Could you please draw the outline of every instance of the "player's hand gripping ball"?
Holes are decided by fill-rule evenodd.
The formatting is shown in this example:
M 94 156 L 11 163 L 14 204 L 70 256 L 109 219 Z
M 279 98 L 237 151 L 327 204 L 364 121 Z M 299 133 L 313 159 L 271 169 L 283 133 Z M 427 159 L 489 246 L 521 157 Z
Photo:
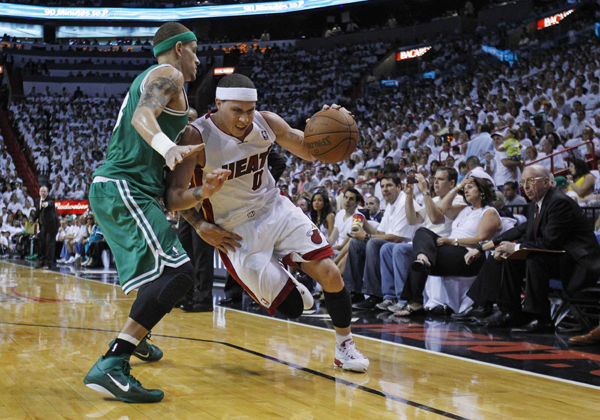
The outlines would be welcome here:
M 304 132 L 304 141 L 311 155 L 321 162 L 328 163 L 336 163 L 348 159 L 356 149 L 360 136 L 357 125 L 352 116 L 346 110 L 334 109 L 334 107 L 318 112 L 310 118 Z

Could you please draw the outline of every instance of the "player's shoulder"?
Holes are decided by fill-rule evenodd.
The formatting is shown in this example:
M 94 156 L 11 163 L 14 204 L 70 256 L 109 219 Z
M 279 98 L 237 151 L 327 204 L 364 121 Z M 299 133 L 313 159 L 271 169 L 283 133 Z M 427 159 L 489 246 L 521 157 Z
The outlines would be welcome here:
M 186 127 L 183 134 L 179 145 L 195 145 L 203 143 L 203 139 L 200 131 L 195 124 L 190 123 Z
M 159 80 L 163 81 L 165 79 L 176 84 L 178 88 L 183 88 L 185 80 L 182 72 L 174 67 L 170 65 L 166 65 L 162 66 L 159 66 L 151 70 L 148 76 L 147 84 L 154 80 Z
M 282 117 L 277 114 L 273 112 L 267 111 L 259 111 L 258 113 L 265 121 L 273 131 L 277 135 L 281 134 L 289 129 L 289 125 L 287 123 Z

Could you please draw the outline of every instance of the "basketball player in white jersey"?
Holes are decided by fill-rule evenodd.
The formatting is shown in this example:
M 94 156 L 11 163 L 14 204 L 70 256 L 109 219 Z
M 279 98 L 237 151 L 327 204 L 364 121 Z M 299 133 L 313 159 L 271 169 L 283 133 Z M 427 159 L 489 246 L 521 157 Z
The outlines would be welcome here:
M 216 93 L 217 111 L 201 117 L 186 128 L 181 144 L 194 145 L 204 143 L 206 147 L 196 159 L 183 160 L 168 177 L 166 200 L 169 211 L 179 210 L 204 240 L 217 248 L 227 269 L 249 294 L 273 316 L 276 310 L 290 318 L 296 318 L 313 305 L 312 297 L 306 288 L 295 281 L 279 262 L 298 267 L 320 284 L 324 291 L 327 307 L 336 331 L 336 345 L 334 365 L 350 371 L 366 372 L 370 361 L 355 348 L 350 329 L 352 312 L 350 296 L 344 285 L 340 272 L 330 257 L 334 254 L 325 237 L 304 213 L 279 192 L 266 164 L 268 155 L 275 142 L 298 157 L 310 161 L 315 160 L 306 147 L 302 131 L 293 129 L 279 116 L 270 112 L 256 112 L 257 91 L 251 80 L 243 75 L 233 74 L 224 78 L 219 82 Z M 202 201 L 202 179 L 215 168 L 228 168 L 231 174 L 221 189 L 208 200 Z M 190 180 L 194 175 L 196 187 L 189 188 Z M 199 211 L 201 203 L 204 217 Z M 194 171 L 197 164 L 202 169 Z

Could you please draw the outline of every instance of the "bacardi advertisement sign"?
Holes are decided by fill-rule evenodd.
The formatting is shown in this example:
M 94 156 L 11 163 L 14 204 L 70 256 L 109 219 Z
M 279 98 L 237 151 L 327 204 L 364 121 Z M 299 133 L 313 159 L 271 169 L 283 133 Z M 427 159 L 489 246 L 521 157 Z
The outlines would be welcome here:
M 71 201 L 55 201 L 55 206 L 57 213 L 61 215 L 70 214 L 80 215 L 85 213 L 89 208 L 89 200 L 73 200 Z
M 566 17 L 575 11 L 575 9 L 571 9 L 566 11 L 538 20 L 537 26 L 538 30 L 544 29 L 558 24 Z
M 397 61 L 399 61 L 416 58 L 422 56 L 432 48 L 431 46 L 426 46 L 428 47 L 424 47 L 403 51 L 397 52 Z
M 235 69 L 235 67 L 223 67 L 219 68 L 214 68 L 213 73 L 213 75 L 217 76 L 222 75 L 229 75 L 234 73 Z

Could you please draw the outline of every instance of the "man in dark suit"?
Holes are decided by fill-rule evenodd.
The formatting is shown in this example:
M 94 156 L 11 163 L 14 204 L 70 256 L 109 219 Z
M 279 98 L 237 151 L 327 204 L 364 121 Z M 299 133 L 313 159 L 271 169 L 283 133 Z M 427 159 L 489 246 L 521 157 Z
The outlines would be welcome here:
M 380 224 L 384 213 L 380 209 L 380 200 L 374 196 L 370 196 L 366 201 L 366 206 L 368 210 L 368 214 L 365 215 L 368 221 L 374 221 Z
M 484 251 L 496 247 L 494 257 L 488 258 L 467 295 L 476 303 L 475 308 L 458 315 L 458 319 L 471 317 L 480 318 L 489 312 L 493 303 L 497 303 L 501 312 L 479 320 L 479 324 L 492 327 L 513 327 L 514 332 L 552 332 L 554 328 L 550 318 L 549 283 L 550 278 L 559 278 L 563 283 L 566 292 L 571 294 L 595 284 L 600 274 L 600 246 L 583 211 L 576 202 L 550 185 L 551 173 L 539 164 L 525 168 L 521 182 L 531 203 L 528 210 L 528 221 L 479 246 Z M 518 250 L 529 248 L 560 251 L 566 251 L 562 254 L 532 252 L 523 260 L 507 260 L 503 258 Z M 526 277 L 525 300 L 521 309 L 521 284 Z M 477 258 L 481 253 L 474 249 L 465 258 Z
M 59 221 L 55 207 L 54 199 L 48 195 L 48 186 L 41 186 L 39 192 L 40 196 L 35 200 L 36 220 L 39 223 L 40 229 L 38 236 L 40 253 L 42 259 L 36 268 L 47 269 L 56 267 L 55 256 L 56 237 L 59 226 Z

